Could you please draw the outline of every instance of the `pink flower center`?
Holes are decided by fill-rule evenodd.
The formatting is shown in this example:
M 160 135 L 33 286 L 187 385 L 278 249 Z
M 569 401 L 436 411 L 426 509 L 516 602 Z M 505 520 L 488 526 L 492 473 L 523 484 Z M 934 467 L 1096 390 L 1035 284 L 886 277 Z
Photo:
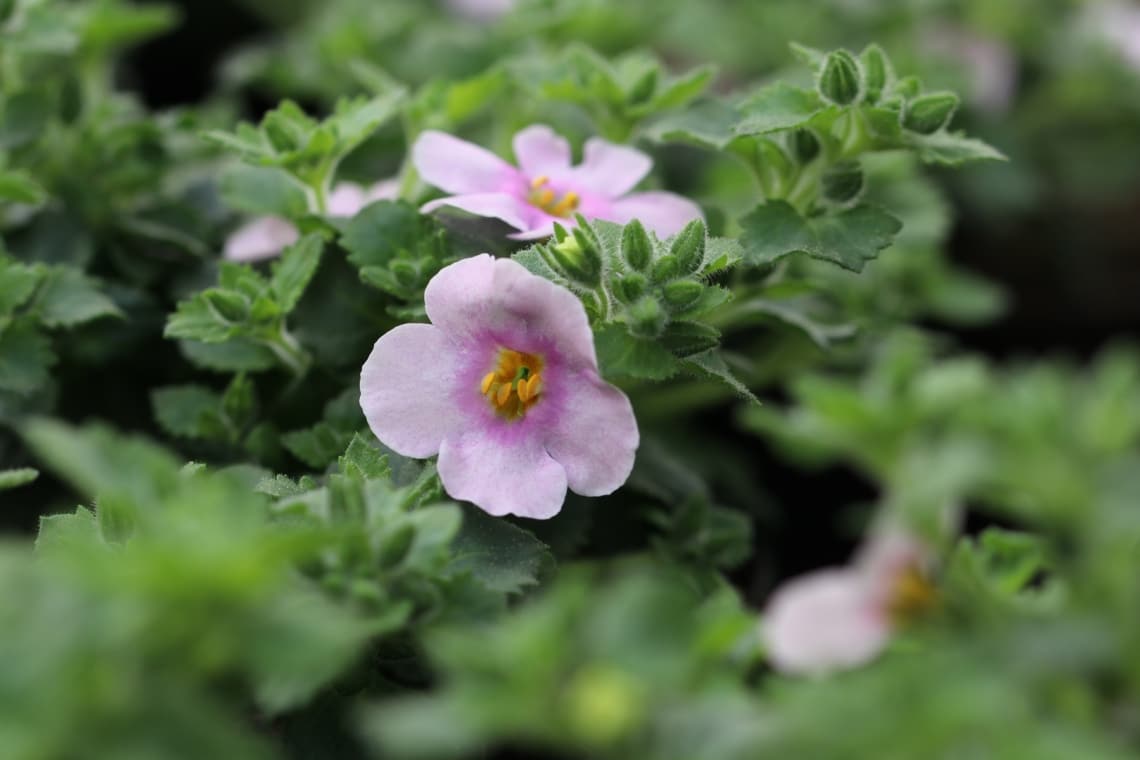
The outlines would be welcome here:
M 497 414 L 510 422 L 523 418 L 529 408 L 538 402 L 543 388 L 543 379 L 541 373 L 544 367 L 542 356 L 500 348 L 497 354 L 495 368 L 485 375 L 480 385 L 480 390 Z
M 937 590 L 927 577 L 919 568 L 912 564 L 907 566 L 897 577 L 890 591 L 887 605 L 890 618 L 898 623 L 906 623 L 921 617 L 934 607 L 938 598 Z
M 570 190 L 559 196 L 549 185 L 549 177 L 544 174 L 531 180 L 528 202 L 532 205 L 555 217 L 567 218 L 579 207 L 580 199 L 578 193 Z

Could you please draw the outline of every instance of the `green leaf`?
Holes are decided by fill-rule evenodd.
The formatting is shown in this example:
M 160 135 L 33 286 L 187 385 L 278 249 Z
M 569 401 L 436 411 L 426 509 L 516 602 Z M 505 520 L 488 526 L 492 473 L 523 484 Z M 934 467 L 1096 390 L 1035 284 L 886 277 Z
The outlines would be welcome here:
M 453 571 L 468 572 L 489 590 L 505 593 L 519 593 L 527 587 L 537 585 L 542 575 L 553 566 L 554 560 L 547 546 L 530 533 L 501 518 L 492 517 L 474 507 L 466 506 L 463 511 L 462 526 L 452 545 L 454 557 L 450 567 Z
M 103 317 L 113 316 L 123 318 L 123 313 L 113 301 L 100 290 L 95 282 L 78 270 L 67 266 L 59 266 L 49 271 L 33 304 L 40 320 L 49 327 L 70 327 Z
M 878 207 L 863 204 L 836 214 L 805 219 L 790 205 L 783 201 L 771 201 L 761 205 L 740 221 L 744 231 L 741 237 L 746 262 L 754 266 L 770 264 L 789 254 L 802 252 L 819 259 L 831 262 L 855 272 L 861 271 L 866 261 L 876 258 L 880 250 L 890 245 L 902 226 L 896 218 Z
M 376 479 L 388 479 L 392 475 L 387 458 L 380 450 L 370 444 L 359 434 L 355 434 L 344 453 L 338 460 L 339 468 L 342 474 L 359 480 Z
M 987 160 L 1007 161 L 1007 156 L 981 140 L 967 137 L 960 133 L 941 131 L 930 135 L 910 135 L 908 143 L 916 149 L 921 160 L 925 162 L 951 166 L 957 166 L 970 161 Z
M 633 337 L 623 326 L 614 324 L 603 327 L 595 336 L 595 343 L 601 374 L 608 379 L 627 377 L 654 380 L 663 380 L 674 376 L 679 368 L 678 361 L 674 355 L 660 343 L 651 339 Z
M 300 299 L 320 264 L 324 243 L 323 238 L 317 234 L 309 234 L 293 245 L 285 249 L 278 261 L 274 262 L 270 286 L 282 313 L 287 314 L 292 311 Z
M 39 528 L 35 543 L 36 549 L 42 552 L 72 552 L 76 550 L 104 544 L 98 519 L 92 511 L 84 507 L 78 507 L 74 513 L 45 516 L 40 518 Z
M 698 103 L 685 110 L 672 112 L 657 120 L 646 129 L 646 136 L 650 139 L 659 142 L 681 142 L 721 151 L 730 143 L 739 136 L 734 130 L 740 119 L 740 114 L 737 109 L 721 101 L 707 100 Z
M 155 389 L 151 394 L 151 403 L 155 417 L 164 430 L 173 436 L 195 439 L 213 439 L 223 436 L 225 432 L 224 425 L 221 415 L 221 399 L 218 394 L 205 387 L 194 385 L 187 385 Z
M 793 86 L 780 82 L 764 88 L 741 102 L 738 106 L 741 118 L 734 126 L 733 130 L 736 135 L 757 135 L 802 126 L 813 118 L 825 106 L 815 91 Z
M 425 235 L 434 225 L 431 220 L 421 216 L 415 208 L 404 202 L 381 201 L 373 204 L 361 211 L 345 228 L 340 240 L 341 244 L 349 253 L 349 260 L 359 268 L 370 266 L 385 267 L 402 253 L 416 251 Z
M 287 173 L 279 169 L 238 165 L 225 170 L 220 181 L 220 192 L 227 205 L 235 209 L 252 214 L 266 214 L 292 218 L 301 216 L 308 212 L 309 206 L 304 188 Z
M 196 294 L 190 298 L 179 303 L 176 312 L 169 317 L 164 332 L 165 337 L 186 339 L 209 343 L 221 343 L 237 335 L 238 331 L 237 325 L 219 311 L 218 306 L 209 299 L 209 294 L 229 292 L 212 289 Z
M 33 482 L 38 478 L 39 472 L 33 468 L 18 468 L 12 469 L 0 470 L 0 491 L 15 488 Z
M 10 324 L 0 332 L 0 390 L 26 395 L 41 388 L 50 381 L 49 368 L 55 364 L 56 358 L 49 341 L 30 320 L 21 320 Z
M 269 348 L 242 336 L 238 336 L 221 343 L 206 343 L 190 340 L 180 341 L 179 346 L 184 356 L 192 363 L 206 369 L 222 372 L 254 372 L 267 370 L 276 366 L 278 360 Z
M 310 428 L 295 431 L 284 434 L 281 439 L 284 446 L 299 459 L 315 469 L 324 469 L 339 457 L 356 435 L 355 431 L 346 430 L 326 422 L 320 422 Z
M 16 203 L 31 204 L 38 204 L 47 199 L 47 193 L 28 173 L 21 170 L 6 170 L 0 169 L 0 200 Z
M 42 90 L 27 90 L 16 94 L 3 101 L 0 113 L 0 150 L 17 148 L 27 144 L 42 136 L 46 125 L 53 115 L 54 109 L 52 101 L 47 92 Z
M 43 275 L 42 269 L 27 266 L 0 255 L 0 317 L 9 315 L 26 302 L 34 292 Z
M 681 359 L 682 367 L 697 376 L 718 380 L 728 386 L 742 398 L 759 406 L 760 401 L 733 373 L 721 352 L 714 349 Z

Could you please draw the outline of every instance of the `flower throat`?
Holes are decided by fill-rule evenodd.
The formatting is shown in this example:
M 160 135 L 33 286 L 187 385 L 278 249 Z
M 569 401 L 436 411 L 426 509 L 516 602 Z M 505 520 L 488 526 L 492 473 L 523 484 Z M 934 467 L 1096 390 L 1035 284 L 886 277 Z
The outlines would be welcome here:
M 549 187 L 549 177 L 544 174 L 532 180 L 528 197 L 529 202 L 534 206 L 555 217 L 567 218 L 578 209 L 580 198 L 577 192 L 569 191 L 560 196 L 556 194 L 554 190 Z

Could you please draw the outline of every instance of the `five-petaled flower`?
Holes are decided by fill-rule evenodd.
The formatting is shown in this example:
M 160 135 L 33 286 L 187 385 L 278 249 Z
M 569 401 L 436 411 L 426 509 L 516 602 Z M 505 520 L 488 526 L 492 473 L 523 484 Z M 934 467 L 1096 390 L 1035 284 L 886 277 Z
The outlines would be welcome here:
M 669 192 L 629 193 L 651 170 L 652 160 L 640 151 L 593 137 L 585 143 L 582 163 L 572 167 L 570 144 L 546 125 L 533 125 L 515 134 L 512 144 L 519 168 L 480 147 L 438 131 L 425 131 L 412 146 L 413 164 L 425 181 L 454 195 L 426 203 L 424 213 L 446 205 L 481 216 L 498 218 L 519 231 L 509 237 L 525 241 L 552 235 L 556 222 L 566 227 L 573 226 L 575 212 L 587 218 L 624 223 L 636 218 L 663 238 L 678 232 L 689 222 L 702 217 L 700 208 L 690 200 Z
M 296 226 L 288 220 L 277 216 L 262 216 L 251 220 L 236 230 L 227 238 L 224 249 L 224 257 L 231 261 L 252 262 L 274 257 L 299 239 L 300 234 Z M 352 217 L 365 206 L 377 200 L 388 200 L 396 198 L 398 193 L 398 182 L 394 180 L 385 180 L 367 188 L 351 182 L 342 182 L 335 185 L 328 196 L 328 216 L 342 218 Z
M 936 600 L 935 591 L 925 572 L 929 557 L 926 548 L 910 535 L 895 529 L 886 529 L 873 535 L 850 567 L 822 569 L 788 581 L 774 593 L 764 614 L 763 631 L 769 659 L 777 669 L 790 673 L 816 673 L 857 666 L 874 658 L 887 644 L 899 624 L 910 620 L 928 610 Z
M 432 278 L 425 291 L 425 307 L 432 324 L 403 324 L 378 339 L 361 373 L 361 406 L 371 428 L 381 442 L 404 456 L 423 458 L 438 454 L 438 471 L 444 487 L 453 498 L 470 501 L 491 514 L 548 518 L 559 512 L 568 488 L 585 496 L 601 496 L 618 489 L 630 475 L 640 436 L 628 397 L 600 378 L 590 325 L 581 302 L 569 291 L 533 274 L 514 261 L 483 254 L 449 265 Z

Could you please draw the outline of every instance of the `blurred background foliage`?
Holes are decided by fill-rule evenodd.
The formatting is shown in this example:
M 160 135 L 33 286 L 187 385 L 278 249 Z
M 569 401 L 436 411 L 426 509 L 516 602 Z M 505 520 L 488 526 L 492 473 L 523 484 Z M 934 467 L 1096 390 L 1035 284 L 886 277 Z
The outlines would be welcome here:
M 702 758 L 1132 758 L 1140 746 L 1140 607 L 1136 595 L 1140 518 L 1140 352 L 1126 340 L 1140 325 L 1140 148 L 1140 11 L 1125 3 L 1066 0 L 627 0 L 518 0 L 502 18 L 474 19 L 457 4 L 419 0 L 204 0 L 135 4 L 114 0 L 0 0 L 0 520 L 8 534 L 0 550 L 0 746 L 5 757 L 503 757 Z M 304 272 L 301 252 L 263 272 L 218 265 L 218 250 L 244 214 L 303 208 L 304 192 L 240 168 L 218 139 L 289 98 L 340 129 L 339 177 L 368 183 L 399 174 L 407 136 L 427 127 L 456 131 L 503 152 L 518 127 L 544 120 L 578 141 L 596 133 L 652 150 L 664 184 L 705 204 L 712 232 L 733 237 L 758 194 L 748 167 L 722 152 L 658 139 L 669 113 L 778 80 L 812 85 L 789 48 L 792 41 L 824 50 L 880 43 L 901 72 L 963 97 L 955 123 L 1011 158 L 951 172 L 894 152 L 864 158 L 866 195 L 904 222 L 895 243 L 858 274 L 805 256 L 731 273 L 736 300 L 707 318 L 723 335 L 734 373 L 765 403 L 742 404 L 727 385 L 627 382 L 644 436 L 636 471 L 621 495 L 596 501 L 573 497 L 549 524 L 498 522 L 446 499 L 428 467 L 375 448 L 356 406 L 352 379 L 374 337 L 413 313 L 427 277 L 448 259 L 505 246 L 482 228 L 446 229 L 403 206 L 373 207 L 344 228 L 305 217 L 307 241 L 342 236 L 347 253 Z M 904 632 L 880 661 L 853 673 L 803 681 L 776 675 L 764 665 L 755 614 L 780 579 L 846 559 L 875 513 L 904 517 L 940 549 L 938 615 Z M 215 344 L 166 324 L 199 298 L 272 316 Z M 347 96 L 400 99 L 399 116 L 352 110 L 336 103 Z M 305 165 L 302 150 L 270 159 Z M 356 141 L 343 125 L 370 126 Z

